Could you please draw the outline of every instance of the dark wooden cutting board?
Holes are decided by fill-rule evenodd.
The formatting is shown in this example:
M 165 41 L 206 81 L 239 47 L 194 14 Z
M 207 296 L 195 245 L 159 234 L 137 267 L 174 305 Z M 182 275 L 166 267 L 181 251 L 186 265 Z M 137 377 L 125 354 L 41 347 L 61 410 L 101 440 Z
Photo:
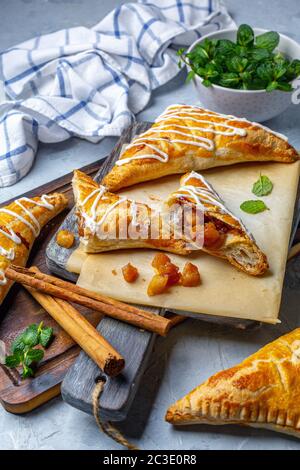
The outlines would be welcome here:
M 20 285 L 14 285 L 0 308 L 0 339 L 5 342 L 7 352 L 11 343 L 29 324 L 42 322 L 54 328 L 55 337 L 53 342 L 47 351 L 35 378 L 22 380 L 18 371 L 0 365 L 0 400 L 5 409 L 14 413 L 25 413 L 44 403 L 60 393 L 60 385 L 66 373 L 78 355 L 80 351 L 73 341 L 31 296 Z M 47 225 L 34 245 L 28 264 L 35 264 L 43 271 L 48 272 L 45 259 L 45 252 L 49 241 L 69 211 L 65 211 Z M 46 184 L 25 195 L 29 197 L 55 191 L 66 193 L 69 200 L 69 208 L 73 207 L 73 197 L 70 182 L 73 174 L 70 174 Z M 76 306 L 94 325 L 98 324 L 101 318 L 101 314 Z M 83 168 L 85 172 L 94 176 L 102 162 L 98 162 Z M 0 205 L 6 205 L 7 202 Z

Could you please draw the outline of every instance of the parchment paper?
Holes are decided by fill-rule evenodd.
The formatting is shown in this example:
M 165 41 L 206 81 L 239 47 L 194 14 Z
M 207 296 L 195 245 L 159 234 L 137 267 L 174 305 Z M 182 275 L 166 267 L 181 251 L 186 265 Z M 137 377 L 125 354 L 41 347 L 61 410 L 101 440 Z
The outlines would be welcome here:
M 227 262 L 202 253 L 185 256 L 170 255 L 173 262 L 181 268 L 188 259 L 197 265 L 201 274 L 202 283 L 199 287 L 187 288 L 179 286 L 171 288 L 168 293 L 152 297 L 147 297 L 147 286 L 154 273 L 151 263 L 155 252 L 151 250 L 143 250 L 119 251 L 87 256 L 79 249 L 71 256 L 67 267 L 69 271 L 80 273 L 78 285 L 127 302 L 156 306 L 189 312 L 241 318 L 277 324 L 291 227 L 299 175 L 299 162 L 292 164 L 269 163 L 265 164 L 246 164 L 214 169 L 202 173 L 214 187 L 234 214 L 240 217 L 254 236 L 258 244 L 268 257 L 270 269 L 263 277 L 258 278 L 250 276 L 237 270 Z M 135 186 L 122 192 L 131 198 L 154 205 L 160 204 L 167 195 L 179 187 L 180 174 Z M 254 215 L 243 213 L 239 207 L 243 201 L 257 198 L 251 191 L 253 184 L 261 173 L 266 175 L 273 181 L 274 189 L 270 195 L 262 198 L 270 210 Z M 136 266 L 140 274 L 138 280 L 133 284 L 125 283 L 120 269 L 129 262 Z

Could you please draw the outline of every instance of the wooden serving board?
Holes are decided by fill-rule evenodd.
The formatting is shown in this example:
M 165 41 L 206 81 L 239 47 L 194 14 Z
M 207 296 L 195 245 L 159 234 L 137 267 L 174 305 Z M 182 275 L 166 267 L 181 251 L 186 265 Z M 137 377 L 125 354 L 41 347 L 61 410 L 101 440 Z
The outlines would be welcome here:
M 60 385 L 67 371 L 73 363 L 80 351 L 73 341 L 31 296 L 20 285 L 14 285 L 0 308 L 0 340 L 4 341 L 8 352 L 11 343 L 29 324 L 42 322 L 54 328 L 55 337 L 53 342 L 47 351 L 43 360 L 38 370 L 35 378 L 22 380 L 19 371 L 7 368 L 0 364 L 0 401 L 6 410 L 15 413 L 25 413 L 44 403 L 60 393 Z M 28 264 L 35 264 L 43 271 L 47 272 L 45 257 L 45 251 L 49 241 L 68 212 L 64 211 L 47 225 L 42 231 L 40 236 L 34 245 Z M 70 174 L 46 184 L 25 195 L 29 197 L 55 191 L 62 192 L 68 196 L 70 203 L 70 209 L 73 205 L 73 198 L 70 183 L 73 174 Z M 102 315 L 79 306 L 79 310 L 95 325 L 99 324 Z M 86 173 L 94 175 L 99 167 L 100 162 L 83 168 Z M 0 205 L 6 205 L 9 201 Z

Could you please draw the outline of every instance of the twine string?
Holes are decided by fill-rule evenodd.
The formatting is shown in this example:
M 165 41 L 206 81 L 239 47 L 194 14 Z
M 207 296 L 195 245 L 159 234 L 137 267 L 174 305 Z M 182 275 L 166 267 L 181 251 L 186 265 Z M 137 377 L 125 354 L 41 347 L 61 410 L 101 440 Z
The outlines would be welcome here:
M 93 413 L 97 424 L 100 430 L 107 435 L 116 442 L 120 444 L 130 450 L 140 450 L 135 445 L 130 443 L 121 433 L 110 421 L 103 421 L 100 417 L 100 398 L 104 388 L 105 381 L 102 377 L 96 384 L 93 390 L 92 397 Z

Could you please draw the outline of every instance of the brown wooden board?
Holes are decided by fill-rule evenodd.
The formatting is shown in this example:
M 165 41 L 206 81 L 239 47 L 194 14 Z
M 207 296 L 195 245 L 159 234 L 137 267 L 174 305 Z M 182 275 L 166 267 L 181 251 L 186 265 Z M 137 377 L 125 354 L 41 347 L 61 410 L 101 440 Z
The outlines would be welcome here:
M 14 413 L 25 413 L 44 403 L 60 393 L 60 385 L 67 371 L 73 363 L 80 351 L 73 341 L 31 296 L 20 285 L 14 285 L 0 308 L 0 339 L 4 341 L 8 350 L 11 343 L 17 335 L 25 329 L 29 324 L 44 321 L 45 325 L 53 326 L 55 334 L 54 341 L 48 349 L 42 362 L 37 371 L 36 377 L 32 379 L 21 380 L 19 370 L 9 369 L 0 364 L 0 400 L 5 409 Z M 69 211 L 65 211 L 47 225 L 34 245 L 28 265 L 35 264 L 43 271 L 48 272 L 44 255 L 49 241 Z M 55 191 L 64 192 L 68 197 L 70 202 L 69 207 L 73 207 L 73 198 L 70 183 L 73 174 L 70 174 L 51 182 L 25 194 L 29 197 Z M 89 311 L 82 307 L 76 306 L 94 325 L 98 324 L 101 318 L 101 313 Z M 94 175 L 102 161 L 83 168 L 85 172 Z

